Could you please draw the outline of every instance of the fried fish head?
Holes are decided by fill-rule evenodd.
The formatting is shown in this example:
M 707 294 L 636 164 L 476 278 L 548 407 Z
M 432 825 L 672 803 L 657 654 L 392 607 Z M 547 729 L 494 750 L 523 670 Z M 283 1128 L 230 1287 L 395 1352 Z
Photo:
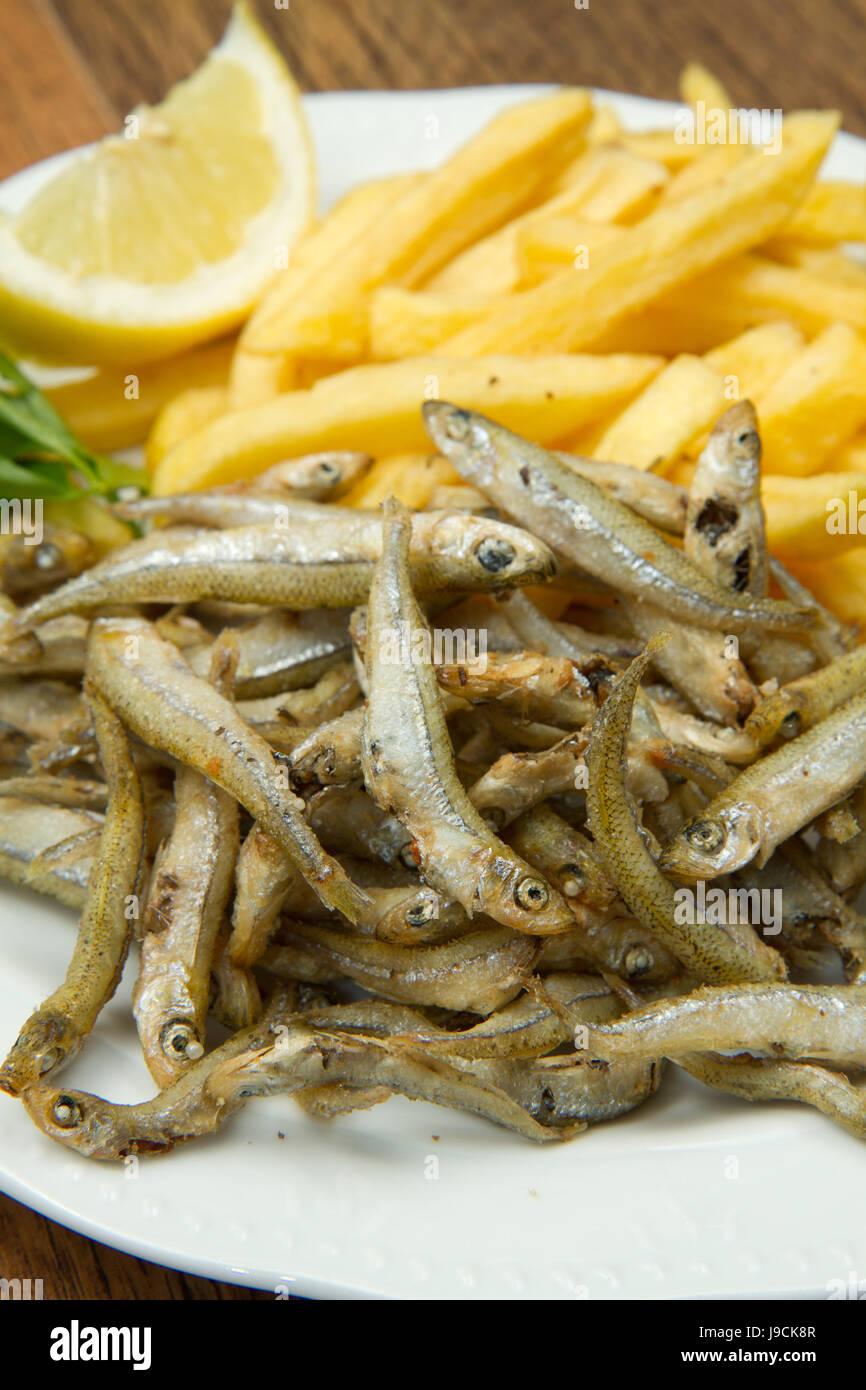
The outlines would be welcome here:
M 732 872 L 751 861 L 760 852 L 763 836 L 763 820 L 759 809 L 747 803 L 739 803 L 691 819 L 665 848 L 658 863 L 663 872 L 680 881 L 691 882 Z

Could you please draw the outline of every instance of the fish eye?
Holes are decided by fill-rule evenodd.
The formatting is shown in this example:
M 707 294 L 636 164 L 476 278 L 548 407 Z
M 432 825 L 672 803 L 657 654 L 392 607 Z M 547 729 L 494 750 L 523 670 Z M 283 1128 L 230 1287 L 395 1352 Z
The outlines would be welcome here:
M 721 847 L 725 840 L 725 833 L 721 825 L 713 821 L 699 821 L 685 830 L 685 838 L 693 847 L 707 853 L 713 853 Z
M 654 966 L 654 960 L 650 951 L 643 945 L 631 947 L 626 954 L 623 963 L 625 974 L 629 977 L 634 977 L 646 974 Z
M 203 1055 L 203 1049 L 192 1024 L 186 1019 L 178 1018 L 170 1020 L 163 1028 L 160 1037 L 160 1044 L 165 1055 L 172 1060 L 182 1059 L 191 1061 L 196 1060 Z
M 40 1076 L 52 1070 L 58 1064 L 61 1059 L 61 1054 L 59 1049 L 55 1047 L 50 1047 L 42 1055 L 40 1065 Z
M 413 926 L 425 925 L 435 917 L 435 901 L 427 900 L 412 905 L 406 912 L 406 923 Z
M 756 431 L 752 430 L 743 430 L 737 437 L 737 443 L 742 446 L 752 449 L 760 445 L 760 440 Z
M 37 548 L 34 558 L 34 563 L 37 569 L 48 570 L 53 568 L 62 562 L 62 554 L 58 546 L 52 543 L 44 543 Z
M 61 1094 L 56 1099 L 52 1108 L 52 1117 L 58 1126 L 65 1129 L 73 1128 L 81 1124 L 84 1119 L 84 1108 L 74 1097 L 68 1094 Z
M 336 481 L 340 476 L 340 469 L 338 465 L 331 461 L 323 460 L 318 463 L 316 471 L 324 480 L 331 481 Z
M 509 567 L 516 558 L 516 552 L 513 546 L 508 542 L 500 538 L 487 537 L 476 546 L 474 552 L 483 568 L 492 573 L 496 573 Z
M 799 711 L 791 711 L 785 718 L 780 725 L 779 732 L 784 739 L 791 739 L 795 737 L 799 734 L 801 727 L 801 715 Z
M 546 884 L 538 879 L 526 877 L 519 881 L 514 890 L 514 898 L 517 905 L 527 911 L 538 911 L 546 905 L 549 899 L 549 891 Z
M 470 418 L 467 412 L 459 409 L 455 409 L 446 414 L 444 425 L 445 432 L 448 437 L 458 442 L 463 442 L 470 436 L 472 426 Z
M 562 890 L 566 897 L 574 897 L 578 895 L 584 883 L 584 875 L 579 865 L 570 863 L 563 866 L 560 872 Z

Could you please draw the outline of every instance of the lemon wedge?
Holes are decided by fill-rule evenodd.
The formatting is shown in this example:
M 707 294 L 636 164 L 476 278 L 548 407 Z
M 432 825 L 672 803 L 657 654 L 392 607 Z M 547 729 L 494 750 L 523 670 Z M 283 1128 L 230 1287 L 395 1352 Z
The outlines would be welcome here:
M 0 218 L 0 340 L 18 356 L 58 363 L 142 362 L 170 355 L 225 331 L 245 317 L 314 214 L 314 160 L 298 91 L 289 70 L 244 3 L 237 4 L 223 38 L 197 71 L 174 87 L 159 106 L 138 108 L 126 119 L 124 133 L 73 153 L 14 216 Z

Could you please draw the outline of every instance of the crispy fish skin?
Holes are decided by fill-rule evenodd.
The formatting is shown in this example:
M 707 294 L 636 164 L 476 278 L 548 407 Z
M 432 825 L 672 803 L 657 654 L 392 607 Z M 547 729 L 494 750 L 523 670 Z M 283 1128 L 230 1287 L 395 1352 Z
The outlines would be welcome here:
M 269 523 L 209 532 L 180 527 L 158 531 L 113 553 L 78 577 L 18 612 L 6 628 L 7 641 L 63 613 L 87 611 L 117 603 L 179 603 L 209 599 L 258 604 L 276 604 L 297 609 L 346 607 L 365 602 L 374 563 L 381 551 L 380 519 L 345 509 L 335 516 L 326 508 L 327 517 L 316 525 L 307 520 L 285 528 Z M 462 514 L 416 513 L 413 522 L 411 551 L 414 583 L 422 594 L 465 589 L 495 589 L 543 581 L 552 575 L 555 563 L 546 545 L 519 528 L 496 520 Z
M 155 860 L 148 902 L 143 917 L 139 972 L 133 995 L 133 1009 L 144 1056 L 154 1080 L 164 1088 L 204 1052 L 211 965 L 217 934 L 228 902 L 238 845 L 238 810 L 236 800 L 193 769 L 181 766 L 175 776 L 176 816 L 172 835 Z
M 118 718 L 92 685 L 85 689 L 96 729 L 109 795 L 99 855 L 89 878 L 87 895 L 65 980 L 27 1021 L 0 1070 L 0 1088 L 14 1096 L 74 1055 L 85 1041 L 103 1006 L 116 990 L 127 953 L 136 906 L 144 844 L 144 805 L 139 777 L 131 757 L 128 738 Z
M 660 863 L 663 870 L 686 882 L 732 872 L 756 858 L 759 867 L 766 862 L 775 848 L 829 807 L 844 798 L 866 774 L 866 694 L 859 695 L 806 732 L 741 772 L 725 790 L 714 797 L 699 815 L 689 822 L 665 848 Z
M 466 1010 L 487 1015 L 517 995 L 539 956 L 539 943 L 524 934 L 516 934 L 497 926 L 485 926 L 442 945 L 404 946 L 314 924 L 283 921 L 276 946 L 271 946 L 262 958 L 262 966 L 280 978 L 309 979 L 312 984 L 347 977 L 390 1000 L 411 1004 L 429 1003 L 458 1011 Z
M 560 817 L 547 804 L 540 804 L 521 814 L 510 826 L 505 838 L 528 862 L 544 873 L 568 901 L 598 909 L 608 908 L 616 896 L 617 891 L 604 872 L 594 846 L 589 840 Z
M 866 1059 L 866 990 L 860 987 L 808 985 L 777 981 L 773 983 L 735 985 L 724 987 L 703 987 L 687 995 L 651 1003 L 612 1024 L 588 1026 L 590 1050 L 605 1058 L 666 1056 L 674 1058 L 694 1052 L 719 1051 L 748 1051 L 776 1058 L 823 1060 L 861 1067 Z
M 362 743 L 362 762 L 365 784 L 376 801 L 411 831 L 414 853 L 426 881 L 446 897 L 460 902 L 471 915 L 476 909 L 517 930 L 537 934 L 565 930 L 571 919 L 565 900 L 496 837 L 469 800 L 458 778 L 434 671 L 423 650 L 401 640 L 405 634 L 423 636 L 429 631 L 412 591 L 408 569 L 409 517 L 399 504 L 390 498 L 385 508 L 383 547 L 370 590 L 366 660 L 369 691 Z
M 841 1072 L 804 1062 L 793 1062 L 759 1058 L 743 1055 L 732 1057 L 705 1053 L 681 1055 L 676 1061 L 684 1070 L 710 1088 L 749 1101 L 794 1101 L 810 1105 L 860 1139 L 866 1139 L 866 1090 Z
M 67 905 L 82 909 L 86 895 L 87 881 L 92 865 L 94 844 L 98 847 L 104 817 L 89 810 L 19 798 L 9 794 L 0 782 L 0 876 L 50 895 Z M 65 847 L 70 850 L 63 863 L 56 863 L 49 868 L 45 854 Z M 79 852 L 72 852 L 74 841 Z
M 116 515 L 131 521 L 153 520 L 157 522 L 184 523 L 207 526 L 242 525 L 270 517 L 255 514 L 261 511 L 260 502 L 265 501 L 271 505 L 301 500 L 320 501 L 332 500 L 350 486 L 373 462 L 368 455 L 350 451 L 332 451 L 303 456 L 274 465 L 251 481 L 234 483 L 189 494 L 173 494 L 162 497 L 144 497 L 116 503 L 113 508 Z
M 745 596 L 739 599 L 707 576 L 639 516 L 549 454 L 482 415 L 439 401 L 428 401 L 423 408 L 424 423 L 434 442 L 466 480 L 478 486 L 503 512 L 518 517 L 534 531 L 547 537 L 555 554 L 630 595 L 652 603 L 680 620 L 733 632 L 747 626 L 788 630 L 807 629 L 812 618 L 789 603 Z
M 736 593 L 766 594 L 768 581 L 766 530 L 760 491 L 761 444 L 756 413 L 751 400 L 740 400 L 729 407 L 717 421 L 697 462 L 689 490 L 684 545 L 685 554 L 705 573 L 712 576 L 721 586 Z
M 746 721 L 745 729 L 763 749 L 778 738 L 789 740 L 812 727 L 862 691 L 866 682 L 866 645 L 842 655 L 824 667 L 784 686 L 761 702 Z
M 623 607 L 638 635 L 646 642 L 657 631 L 668 630 L 670 640 L 656 652 L 654 663 L 666 680 L 686 697 L 701 716 L 724 726 L 734 726 L 754 708 L 757 692 L 742 662 L 729 654 L 725 633 L 674 622 L 655 606 L 632 599 L 624 599 Z
M 338 1084 L 365 1090 L 383 1085 L 390 1092 L 474 1113 L 539 1142 L 571 1138 L 583 1126 L 542 1126 L 501 1088 L 463 1074 L 443 1059 L 432 1060 L 408 1048 L 374 1038 L 311 1030 L 300 1016 L 271 1014 L 267 1020 L 241 1032 L 190 1068 L 180 1079 L 152 1100 L 139 1105 L 118 1105 L 81 1091 L 62 1091 L 45 1084 L 31 1086 L 24 1100 L 33 1122 L 49 1137 L 80 1155 L 100 1160 L 119 1160 L 133 1154 L 167 1153 L 175 1144 L 215 1132 L 253 1095 L 295 1094 L 306 1089 Z
M 761 951 L 747 951 L 722 929 L 706 922 L 691 924 L 676 922 L 677 901 L 674 888 L 655 864 L 637 827 L 624 787 L 624 754 L 634 698 L 640 679 L 665 634 L 658 634 L 618 682 L 593 723 L 586 759 L 588 772 L 587 822 L 602 863 L 632 913 L 698 978 L 716 983 L 776 979 L 783 968 L 779 955 L 758 943 Z
M 350 881 L 338 863 L 323 848 L 302 814 L 303 804 L 291 793 L 269 746 L 246 725 L 230 702 L 208 682 L 194 675 L 178 651 L 158 635 L 154 626 L 143 619 L 98 619 L 92 627 L 88 669 L 90 681 L 143 741 L 167 752 L 186 765 L 195 768 L 236 798 L 289 855 L 325 904 L 357 922 L 371 906 L 368 897 Z
M 572 470 L 593 483 L 659 529 L 672 534 L 682 535 L 685 528 L 688 496 L 684 488 L 655 473 L 626 464 L 621 464 L 554 451 L 554 457 Z

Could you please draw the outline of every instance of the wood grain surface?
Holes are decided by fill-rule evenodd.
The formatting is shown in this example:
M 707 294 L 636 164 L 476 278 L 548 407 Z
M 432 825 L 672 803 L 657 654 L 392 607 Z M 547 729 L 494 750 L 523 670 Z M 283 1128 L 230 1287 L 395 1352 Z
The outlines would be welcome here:
M 438 87 L 516 81 L 557 81 L 600 86 L 674 99 L 678 74 L 686 59 L 702 60 L 725 82 L 735 101 L 744 106 L 833 106 L 841 109 L 846 129 L 866 135 L 866 86 L 862 72 L 866 17 L 866 0 L 783 0 L 759 6 L 752 0 L 726 0 L 717 6 L 696 0 L 592 0 L 582 9 L 572 0 L 268 0 L 251 2 L 306 90 Z M 80 144 L 118 126 L 133 105 L 158 100 L 169 84 L 192 70 L 220 34 L 231 0 L 0 0 L 0 178 L 59 150 Z M 73 1234 L 0 1196 L 0 1277 L 43 1278 L 45 1298 L 165 1299 L 269 1297 L 149 1265 Z

